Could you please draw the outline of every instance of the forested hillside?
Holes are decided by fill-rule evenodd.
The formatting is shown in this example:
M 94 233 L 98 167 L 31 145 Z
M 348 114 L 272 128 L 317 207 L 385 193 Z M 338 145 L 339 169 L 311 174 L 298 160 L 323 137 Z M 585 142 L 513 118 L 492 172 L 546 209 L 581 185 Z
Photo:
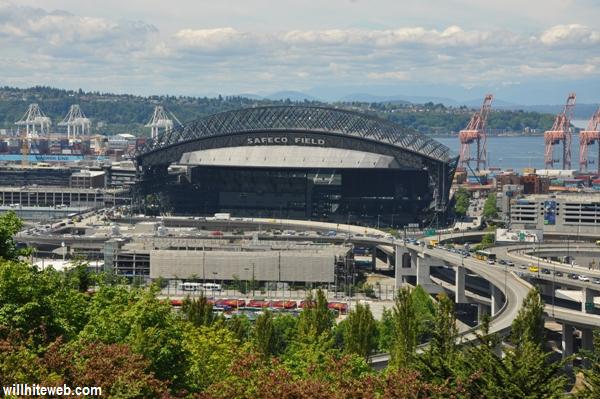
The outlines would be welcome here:
M 87 117 L 93 120 L 93 133 L 112 134 L 127 132 L 145 136 L 150 132 L 143 127 L 152 114 L 154 106 L 160 104 L 164 106 L 183 122 L 214 113 L 245 107 L 298 103 L 288 100 L 253 99 L 235 96 L 210 98 L 205 97 L 159 96 L 142 97 L 133 95 L 61 90 L 47 87 L 37 87 L 26 89 L 5 87 L 0 89 L 0 128 L 10 129 L 15 127 L 14 122 L 20 119 L 30 103 L 38 103 L 45 114 L 50 117 L 55 125 L 66 115 L 71 104 L 80 104 Z M 447 107 L 441 104 L 380 103 L 352 102 L 333 103 L 333 106 L 358 110 L 376 115 L 427 134 L 455 134 L 466 125 L 473 110 L 463 107 Z M 550 127 L 553 120 L 553 115 L 532 112 L 498 110 L 491 113 L 488 126 L 495 131 L 503 132 L 507 131 L 520 133 L 527 128 L 540 132 Z M 317 101 L 304 101 L 303 104 L 320 105 L 331 105 Z

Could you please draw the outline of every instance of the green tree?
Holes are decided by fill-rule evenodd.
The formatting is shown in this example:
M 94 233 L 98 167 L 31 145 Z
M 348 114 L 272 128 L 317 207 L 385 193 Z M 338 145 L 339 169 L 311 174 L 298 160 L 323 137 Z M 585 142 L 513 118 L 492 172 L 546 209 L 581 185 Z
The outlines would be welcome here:
M 226 326 L 229 331 L 231 331 L 239 342 L 243 342 L 247 341 L 250 335 L 252 329 L 252 325 L 250 321 L 246 315 L 235 314 L 226 322 Z
M 458 350 L 456 341 L 457 337 L 456 319 L 454 313 L 454 304 L 450 298 L 445 294 L 440 294 L 437 300 L 433 325 L 432 336 L 427 349 L 423 355 L 419 359 L 418 365 L 423 374 L 426 379 L 440 383 L 450 379 L 455 379 L 456 375 L 455 369 Z
M 394 338 L 394 322 L 395 322 L 392 310 L 390 309 L 384 308 L 381 320 L 377 324 L 378 334 L 377 332 L 378 340 L 378 350 L 383 351 L 389 352 Z
M 87 307 L 88 297 L 72 289 L 64 273 L 58 272 L 51 268 L 42 271 L 23 262 L 0 259 L 0 338 L 11 332 L 30 336 L 34 344 L 52 341 L 60 336 L 73 337 L 87 322 Z
M 262 356 L 266 358 L 276 353 L 276 340 L 273 319 L 273 315 L 269 310 L 265 310 L 256 320 L 253 332 L 253 342 L 256 349 Z
M 283 354 L 297 337 L 298 323 L 298 318 L 290 314 L 281 314 L 274 317 L 273 322 L 274 329 L 276 354 L 278 355 Z
M 422 286 L 418 285 L 413 289 L 411 290 L 412 304 L 416 316 L 417 328 L 417 343 L 423 342 L 430 337 L 433 325 L 434 316 L 436 311 L 434 302 L 429 294 L 424 290 Z
M 593 347 L 593 351 L 582 351 L 583 358 L 587 362 L 589 367 L 579 370 L 583 376 L 583 389 L 576 393 L 578 398 L 600 398 L 600 330 L 596 329 L 594 332 Z
M 89 321 L 79 335 L 79 341 L 83 343 L 100 341 L 107 344 L 120 343 L 128 344 L 133 351 L 146 357 L 151 362 L 151 369 L 158 378 L 170 381 L 173 387 L 181 387 L 186 366 L 186 354 L 183 347 L 183 331 L 194 325 L 190 323 L 186 325 L 171 309 L 169 304 L 156 298 L 157 287 L 143 290 L 119 286 L 102 286 L 92 298 L 89 308 Z
M 469 205 L 469 194 L 466 189 L 460 187 L 455 194 L 455 212 L 457 217 L 461 218 L 465 216 L 467 212 Z
M 14 211 L 11 210 L 0 215 L 0 258 L 9 259 L 17 259 L 21 252 L 17 249 L 13 238 L 16 233 L 21 230 L 23 225 L 22 220 L 18 217 Z
M 190 298 L 189 296 L 184 299 L 181 310 L 183 317 L 191 323 L 196 326 L 211 325 L 215 319 L 215 316 L 213 312 L 213 307 L 201 291 L 199 298 Z
M 196 327 L 191 325 L 184 330 L 183 339 L 183 347 L 188 354 L 186 372 L 185 377 L 187 382 L 186 385 L 192 392 L 198 392 L 204 390 L 210 385 L 226 379 L 230 373 L 230 369 L 233 363 L 244 355 L 233 333 L 219 325 L 205 326 Z
M 329 309 L 327 300 L 323 291 L 319 288 L 314 299 L 310 293 L 305 300 L 305 306 L 299 317 L 298 326 L 298 332 L 301 339 L 310 339 L 323 334 L 331 335 L 331 330 L 334 318 L 332 313 Z
M 89 270 L 89 265 L 85 260 L 80 259 L 75 262 L 74 266 L 67 271 L 67 277 L 71 279 L 71 284 L 80 292 L 87 292 L 88 288 L 93 285 L 94 280 L 90 271 Z
M 549 357 L 553 354 L 544 352 L 543 348 L 544 336 L 544 323 L 543 312 L 544 306 L 537 288 L 533 288 L 524 300 L 523 305 L 513 322 L 511 336 L 511 341 L 515 344 L 514 348 L 506 349 L 501 368 L 496 369 L 502 388 L 503 397 L 512 398 L 528 397 L 535 398 L 555 398 L 563 396 L 567 380 L 563 373 L 565 362 L 571 360 L 554 361 Z
M 390 365 L 395 368 L 405 368 L 410 366 L 413 362 L 416 351 L 418 325 L 414 306 L 413 305 L 413 299 L 409 287 L 403 287 L 398 291 L 393 309 L 394 327 L 394 337 L 391 344 L 390 350 L 391 360 Z
M 487 219 L 491 219 L 496 217 L 497 215 L 497 207 L 496 203 L 497 199 L 496 194 L 497 193 L 493 192 L 488 195 L 484 204 L 483 211 L 483 217 Z
M 518 347 L 525 342 L 532 342 L 538 345 L 542 345 L 544 341 L 544 304 L 540 295 L 539 289 L 533 287 L 529 292 L 523 302 L 522 306 L 512 324 L 511 337 L 511 341 Z
M 377 339 L 376 335 L 377 331 L 375 321 L 368 304 L 357 304 L 355 308 L 349 313 L 347 318 L 343 336 L 344 340 L 344 351 L 348 353 L 352 353 L 360 356 L 367 360 L 370 355 L 376 347 Z

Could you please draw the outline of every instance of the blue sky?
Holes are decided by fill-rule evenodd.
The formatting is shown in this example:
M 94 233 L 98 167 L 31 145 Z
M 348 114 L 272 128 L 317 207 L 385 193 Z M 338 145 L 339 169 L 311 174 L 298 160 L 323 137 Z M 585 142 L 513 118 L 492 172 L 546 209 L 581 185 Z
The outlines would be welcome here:
M 568 91 L 577 91 L 579 102 L 600 102 L 600 0 L 530 0 L 526 1 L 434 0 L 429 1 L 297 0 L 221 0 L 217 1 L 89 0 L 0 0 L 0 84 L 23 87 L 37 85 L 139 94 L 170 94 L 203 95 L 249 93 L 266 94 L 283 90 L 297 90 L 331 101 L 354 92 L 388 96 L 398 95 L 450 97 L 462 101 L 479 98 L 486 92 L 493 92 L 502 100 L 522 104 L 545 104 L 562 103 Z

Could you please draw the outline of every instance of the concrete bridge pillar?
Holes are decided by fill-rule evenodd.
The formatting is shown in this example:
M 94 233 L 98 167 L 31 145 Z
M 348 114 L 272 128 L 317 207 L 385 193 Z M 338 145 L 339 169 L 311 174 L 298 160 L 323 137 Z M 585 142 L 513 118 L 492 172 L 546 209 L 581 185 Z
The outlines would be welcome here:
M 565 358 L 573 354 L 573 326 L 563 322 L 562 329 L 562 357 Z
M 591 328 L 582 328 L 581 331 L 581 348 L 585 350 L 589 350 L 589 351 L 593 350 L 593 329 Z
M 582 288 L 582 306 L 581 311 L 585 313 L 591 313 L 593 312 L 594 302 L 594 293 L 593 289 L 585 288 L 586 287 Z
M 424 258 L 416 256 L 417 266 L 417 284 L 423 286 L 427 286 L 432 284 L 430 277 L 430 261 Z
M 491 312 L 492 316 L 494 316 L 499 312 L 503 305 L 503 294 L 501 290 L 494 286 L 495 285 L 490 284 L 491 298 Z
M 538 286 L 540 287 L 540 291 L 542 295 L 552 296 L 553 294 L 553 288 L 551 284 L 552 283 L 542 283 Z
M 591 351 L 594 349 L 593 346 L 593 329 L 591 328 L 582 328 L 581 331 L 581 348 L 582 350 Z M 590 366 L 590 362 L 588 360 L 584 360 L 583 366 L 587 368 L 591 367 Z
M 466 303 L 467 301 L 465 291 L 466 268 L 459 266 L 455 270 L 455 303 Z
M 400 245 L 395 245 L 395 287 L 396 291 L 400 288 L 405 281 L 405 277 L 410 276 L 415 276 L 417 272 L 416 266 L 416 262 L 415 258 L 409 249 L 404 246 Z
M 372 266 L 371 264 L 372 270 L 370 271 L 375 272 L 376 272 L 377 258 L 377 248 L 378 247 L 375 246 L 371 247 L 371 258 Z
M 480 303 L 477 304 L 478 315 L 477 313 L 478 319 L 478 320 L 479 325 L 482 321 L 485 315 L 489 314 L 489 308 L 487 305 Z

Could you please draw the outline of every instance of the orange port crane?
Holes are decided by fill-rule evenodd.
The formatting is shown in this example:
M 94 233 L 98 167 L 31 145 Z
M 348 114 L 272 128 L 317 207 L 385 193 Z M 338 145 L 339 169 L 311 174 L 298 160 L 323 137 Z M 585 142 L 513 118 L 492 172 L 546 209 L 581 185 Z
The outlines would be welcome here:
M 588 165 L 594 161 L 588 160 L 588 146 L 598 142 L 598 157 L 596 161 L 597 163 L 597 173 L 600 174 L 600 106 L 598 109 L 589 121 L 587 129 L 580 131 L 579 135 L 580 149 L 580 158 L 579 162 L 580 170 L 583 172 L 587 171 Z
M 544 133 L 545 151 L 545 167 L 549 169 L 553 169 L 555 163 L 559 163 L 561 159 L 555 159 L 553 153 L 554 146 L 563 143 L 562 160 L 562 169 L 571 169 L 571 150 L 572 134 L 570 125 L 573 109 L 575 105 L 576 95 L 575 93 L 570 93 L 567 98 L 567 100 L 562 112 L 557 115 L 552 128 Z
M 460 148 L 460 158 L 459 165 L 462 167 L 469 167 L 470 161 L 476 161 L 476 170 L 485 169 L 487 165 L 486 128 L 487 118 L 490 111 L 493 98 L 493 94 L 487 94 L 484 99 L 481 109 L 472 116 L 469 123 L 465 129 L 459 132 Z M 475 158 L 471 157 L 470 145 L 476 143 L 476 153 Z

